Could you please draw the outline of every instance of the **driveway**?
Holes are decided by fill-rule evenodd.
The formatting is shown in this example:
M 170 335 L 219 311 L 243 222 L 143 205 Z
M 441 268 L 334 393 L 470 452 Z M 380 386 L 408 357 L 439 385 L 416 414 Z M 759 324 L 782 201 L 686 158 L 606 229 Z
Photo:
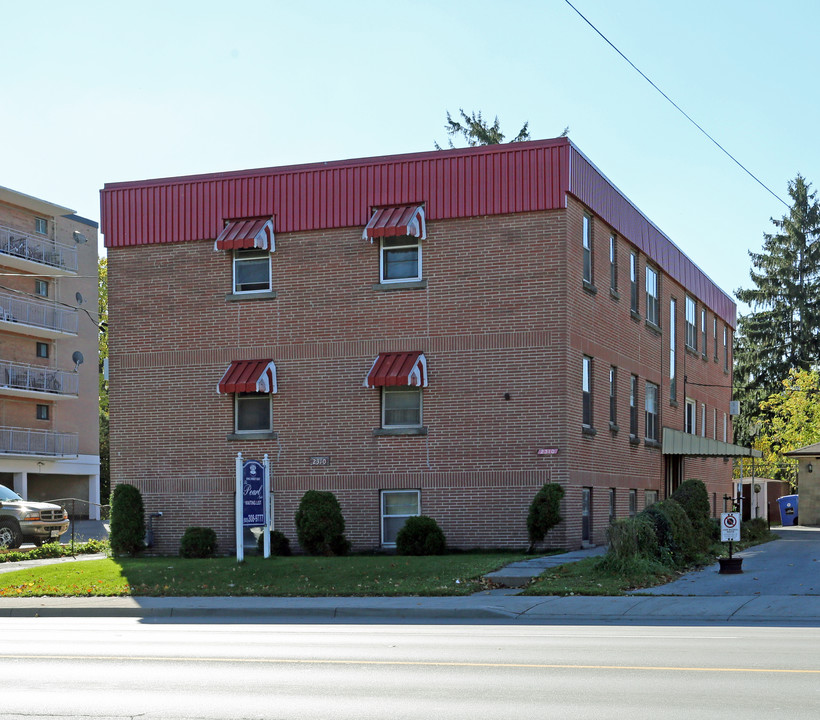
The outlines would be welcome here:
M 820 528 L 794 527 L 773 529 L 780 539 L 754 547 L 735 555 L 743 558 L 743 573 L 738 575 L 720 574 L 718 563 L 701 570 L 688 573 L 676 580 L 663 586 L 636 591 L 632 594 L 683 596 L 775 596 L 820 595 Z

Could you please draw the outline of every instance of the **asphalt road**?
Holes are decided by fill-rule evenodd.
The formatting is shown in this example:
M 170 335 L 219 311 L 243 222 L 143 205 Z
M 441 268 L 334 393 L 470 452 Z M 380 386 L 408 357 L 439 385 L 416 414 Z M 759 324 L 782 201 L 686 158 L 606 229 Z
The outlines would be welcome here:
M 362 720 L 374 719 L 511 717 L 521 720 L 557 717 L 651 719 L 818 718 L 820 709 L 820 628 L 803 628 L 797 631 L 763 627 L 514 627 L 498 625 L 462 626 L 206 624 L 146 623 L 133 619 L 8 618 L 0 620 L 0 718 L 140 718 L 144 720 L 234 718 Z

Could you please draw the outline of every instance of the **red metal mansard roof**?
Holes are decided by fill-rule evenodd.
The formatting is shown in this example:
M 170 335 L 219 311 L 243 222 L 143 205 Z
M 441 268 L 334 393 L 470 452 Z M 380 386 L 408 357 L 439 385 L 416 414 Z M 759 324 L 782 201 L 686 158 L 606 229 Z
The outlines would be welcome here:
M 275 363 L 267 359 L 265 360 L 253 360 L 233 361 L 224 374 L 217 387 L 217 393 L 222 394 L 245 392 L 278 393 Z
M 387 386 L 404 386 L 427 387 L 427 365 L 425 355 L 420 352 L 392 352 L 379 354 L 375 360 L 363 384 L 364 387 L 373 388 Z
M 422 205 L 402 205 L 376 209 L 363 232 L 363 239 L 373 240 L 374 238 L 400 236 L 411 236 L 421 239 L 426 239 L 426 228 L 424 210 Z
M 570 193 L 730 325 L 736 327 L 736 305 L 730 296 L 724 292 L 604 176 L 567 137 L 552 139 L 418 153 L 122 183 L 107 183 L 101 192 L 101 226 L 107 248 L 212 240 L 222 233 L 227 220 L 276 216 L 276 232 L 283 233 L 369 226 L 375 208 L 424 206 L 425 222 L 463 218 L 564 209 Z
M 235 220 L 228 222 L 215 241 L 214 250 L 255 249 L 270 250 L 271 252 L 275 250 L 275 240 L 273 230 L 273 217 L 256 218 Z

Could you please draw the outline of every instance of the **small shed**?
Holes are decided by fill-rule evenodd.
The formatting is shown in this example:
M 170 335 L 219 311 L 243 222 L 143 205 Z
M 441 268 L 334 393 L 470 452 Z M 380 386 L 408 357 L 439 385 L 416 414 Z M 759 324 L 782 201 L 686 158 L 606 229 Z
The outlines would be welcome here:
M 736 495 L 740 494 L 742 498 L 742 520 L 748 520 L 756 518 L 762 518 L 776 524 L 780 524 L 780 516 L 777 498 L 792 493 L 789 483 L 767 478 L 763 478 L 751 476 L 744 476 L 736 481 Z
M 799 496 L 798 525 L 820 526 L 820 442 L 785 453 L 786 457 L 798 459 L 798 492 Z

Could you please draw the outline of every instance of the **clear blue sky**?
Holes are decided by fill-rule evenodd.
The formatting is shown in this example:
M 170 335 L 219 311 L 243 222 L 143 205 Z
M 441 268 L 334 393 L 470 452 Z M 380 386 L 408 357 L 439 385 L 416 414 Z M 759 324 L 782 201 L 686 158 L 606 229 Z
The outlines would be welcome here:
M 759 250 L 771 216 L 780 217 L 786 208 L 747 176 L 678 113 L 583 22 L 563 0 L 488 2 L 315 1 L 199 0 L 121 2 L 81 0 L 1 0 L 0 86 L 4 103 L 0 115 L 0 184 L 74 208 L 82 215 L 99 221 L 98 189 L 108 182 L 428 150 L 446 142 L 445 111 L 480 110 L 499 119 L 510 137 L 528 120 L 533 139 L 553 137 L 569 125 L 571 139 L 629 198 L 727 292 L 748 284 L 748 249 Z M 820 112 L 817 88 L 817 29 L 820 25 L 820 4 L 809 0 L 689 0 L 682 4 L 647 0 L 572 0 L 575 5 L 645 73 L 781 197 L 798 171 L 816 186 L 820 181 L 820 151 L 814 132 Z

